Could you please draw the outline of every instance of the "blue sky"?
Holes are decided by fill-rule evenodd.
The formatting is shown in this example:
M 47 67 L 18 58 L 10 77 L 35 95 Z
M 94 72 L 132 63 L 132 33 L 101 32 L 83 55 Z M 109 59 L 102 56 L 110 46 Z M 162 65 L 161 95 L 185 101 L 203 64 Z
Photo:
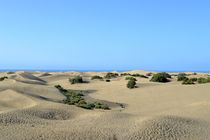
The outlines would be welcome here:
M 206 0 L 110 0 L 15 0 L 1 0 L 0 3 L 0 69 L 48 69 L 109 70 L 131 70 L 135 69 L 148 70 L 165 70 L 210 71 L 210 1 Z

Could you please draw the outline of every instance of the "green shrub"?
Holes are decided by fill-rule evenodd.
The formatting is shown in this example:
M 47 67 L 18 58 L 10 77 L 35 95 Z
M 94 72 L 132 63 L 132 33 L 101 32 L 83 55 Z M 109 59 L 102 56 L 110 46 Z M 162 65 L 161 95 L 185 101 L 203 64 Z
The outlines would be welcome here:
M 91 80 L 97 79 L 101 80 L 104 79 L 100 76 L 97 75 L 93 76 L 92 75 Z
M 154 74 L 150 72 L 151 73 L 147 73 L 146 76 L 152 76 Z
M 106 82 L 110 82 L 110 80 L 108 79 L 106 79 Z
M 210 83 L 210 78 L 209 77 L 207 78 L 198 78 L 197 80 L 199 84 L 208 83 Z
M 130 76 L 132 74 L 128 73 L 121 73 L 120 76 Z
M 168 76 L 164 73 L 158 73 L 154 75 L 153 76 L 150 81 L 155 82 L 164 82 L 162 83 L 167 82 L 170 81 L 166 78 L 170 76 Z
M 100 109 L 101 107 L 101 105 L 95 105 L 95 109 Z
M 84 101 L 86 100 L 80 100 L 78 103 L 78 105 L 84 104 L 88 104 Z
M 126 77 L 125 80 L 132 80 L 137 81 L 137 79 L 133 77 Z
M 182 74 L 182 73 L 178 75 L 177 81 L 182 81 L 190 79 L 186 77 L 186 74 Z
M 73 78 L 69 78 L 69 82 L 72 84 L 81 83 L 83 83 L 83 80 L 81 76 L 77 76 Z
M 115 78 L 119 76 L 117 73 L 112 73 L 110 72 L 106 74 L 105 78 L 108 79 Z
M 168 78 L 171 78 L 171 75 L 165 72 L 161 72 L 160 75 L 161 73 L 164 77 Z
M 91 105 L 89 104 L 81 104 L 80 108 L 81 107 L 87 109 L 92 109 Z
M 101 109 L 108 110 L 110 109 L 108 105 L 107 104 L 103 104 L 102 106 L 101 104 Z
M 187 79 L 183 81 L 182 84 L 187 85 L 195 84 L 193 80 L 191 79 Z
M 127 84 L 127 88 L 131 88 L 129 89 L 135 88 L 136 83 L 135 80 L 129 80 Z
M 132 74 L 131 76 L 144 78 L 148 78 L 149 77 L 139 74 Z
M 1 81 L 6 80 L 4 79 L 8 79 L 8 77 L 4 76 L 5 77 L 1 77 L 0 80 Z
M 191 81 L 195 82 L 199 79 L 197 78 L 190 78 L 190 80 L 193 80 Z

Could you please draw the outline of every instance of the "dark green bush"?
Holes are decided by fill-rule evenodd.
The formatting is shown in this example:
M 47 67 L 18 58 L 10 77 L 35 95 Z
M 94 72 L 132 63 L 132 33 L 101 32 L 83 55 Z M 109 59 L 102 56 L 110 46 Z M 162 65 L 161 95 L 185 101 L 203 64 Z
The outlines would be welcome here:
M 193 80 L 191 79 L 187 79 L 183 81 L 182 84 L 187 85 L 195 84 Z
M 87 109 L 92 109 L 91 105 L 89 104 L 81 104 L 80 108 L 81 107 Z
M 106 79 L 106 82 L 110 82 L 110 80 L 108 79 Z
M 77 76 L 73 78 L 69 78 L 69 82 L 72 84 L 81 83 L 83 83 L 83 80 L 81 76 Z
M 197 80 L 199 84 L 208 83 L 210 83 L 210 78 L 209 77 L 207 78 L 198 78 Z
M 160 75 L 161 73 L 164 77 L 168 78 L 171 78 L 171 75 L 165 72 L 161 72 Z
M 100 76 L 97 75 L 93 76 L 92 75 L 91 80 L 97 79 L 101 80 L 104 79 Z
M 152 76 L 154 74 L 150 72 L 151 73 L 147 73 L 146 76 Z
M 127 84 L 127 88 L 131 88 L 129 89 L 135 88 L 136 83 L 135 80 L 129 80 Z
M 102 106 L 101 104 L 101 109 L 108 110 L 110 109 L 108 105 L 107 104 L 103 104 Z
M 132 80 L 137 81 L 137 79 L 133 77 L 126 77 L 125 80 Z
M 166 78 L 170 76 L 168 76 L 164 73 L 158 73 L 154 75 L 153 75 L 152 79 L 149 81 L 156 82 L 164 82 L 162 83 L 167 82 L 170 81 Z
M 149 78 L 147 76 L 139 74 L 132 74 L 131 76 L 143 78 Z
M 132 74 L 128 73 L 121 73 L 120 76 L 130 76 Z
M 182 73 L 178 75 L 177 81 L 182 81 L 190 79 L 186 77 L 186 74 L 182 74 Z
M 0 80 L 1 81 L 6 80 L 4 79 L 8 79 L 8 77 L 4 76 L 5 77 L 1 77 Z
M 190 80 L 193 80 L 191 81 L 195 82 L 199 79 L 197 78 L 190 78 Z
M 105 78 L 108 79 L 115 78 L 119 76 L 117 73 L 112 73 L 110 72 L 106 74 Z

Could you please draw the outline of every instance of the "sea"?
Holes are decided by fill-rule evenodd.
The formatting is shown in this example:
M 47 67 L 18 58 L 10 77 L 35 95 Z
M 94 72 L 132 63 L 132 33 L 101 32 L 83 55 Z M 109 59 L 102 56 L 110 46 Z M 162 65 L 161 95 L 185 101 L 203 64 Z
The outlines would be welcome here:
M 70 71 L 83 72 L 111 72 L 113 71 L 124 72 L 133 71 L 131 70 L 115 70 L 117 69 L 109 70 L 85 70 L 69 69 L 61 70 L 45 69 L 0 69 L 0 72 L 10 72 L 25 71 L 33 71 L 48 72 L 66 72 Z M 206 73 L 210 73 L 210 69 L 209 71 L 203 71 L 197 70 L 199 71 L 191 70 L 181 70 L 177 71 L 167 70 L 144 70 L 147 71 L 163 72 L 173 73 L 177 73 L 190 72 L 195 72 Z

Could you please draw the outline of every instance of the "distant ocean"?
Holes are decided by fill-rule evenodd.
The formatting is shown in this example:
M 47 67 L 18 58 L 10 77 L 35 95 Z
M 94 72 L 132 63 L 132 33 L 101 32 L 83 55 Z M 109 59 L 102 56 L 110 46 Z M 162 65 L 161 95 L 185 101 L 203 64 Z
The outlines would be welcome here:
M 110 72 L 115 71 L 122 72 L 133 71 L 131 70 L 72 70 L 74 69 L 70 70 L 72 69 L 68 70 L 50 70 L 34 69 L 1 69 L 0 72 L 5 72 L 12 71 L 10 72 L 25 71 L 33 71 L 48 72 L 66 72 L 70 71 L 85 72 Z M 206 73 L 210 73 L 210 71 L 198 71 L 182 70 L 178 71 L 164 70 L 144 70 L 146 71 L 150 71 L 161 72 L 176 73 L 191 72 L 197 72 Z

